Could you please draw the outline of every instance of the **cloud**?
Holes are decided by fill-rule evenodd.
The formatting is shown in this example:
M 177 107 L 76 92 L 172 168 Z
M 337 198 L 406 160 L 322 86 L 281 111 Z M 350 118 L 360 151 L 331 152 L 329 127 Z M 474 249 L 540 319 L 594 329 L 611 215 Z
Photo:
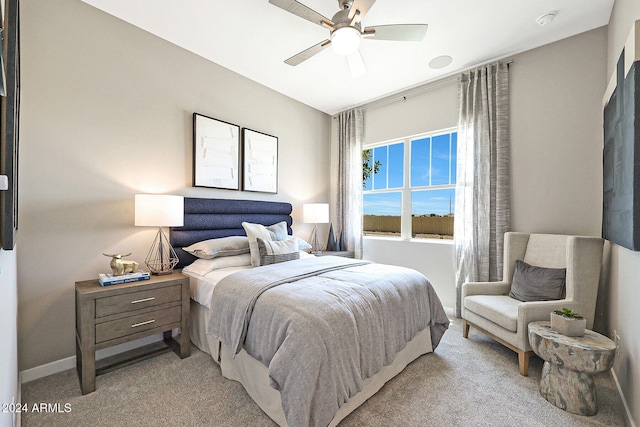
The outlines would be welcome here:
M 372 215 L 392 215 L 397 216 L 401 214 L 401 208 L 402 200 L 401 193 L 397 192 L 392 193 L 372 194 L 366 194 L 363 199 L 363 209 L 365 214 Z

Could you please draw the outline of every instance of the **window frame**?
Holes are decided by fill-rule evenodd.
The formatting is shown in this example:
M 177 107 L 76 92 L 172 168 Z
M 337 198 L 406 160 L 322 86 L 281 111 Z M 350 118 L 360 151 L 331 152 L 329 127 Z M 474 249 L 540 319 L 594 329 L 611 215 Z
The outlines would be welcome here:
M 372 178 L 372 189 L 368 190 L 363 189 L 363 199 L 366 194 L 396 193 L 401 192 L 401 226 L 399 239 L 404 240 L 418 240 L 423 241 L 430 240 L 443 241 L 439 239 L 420 237 L 412 237 L 412 200 L 411 193 L 414 191 L 426 191 L 448 189 L 455 189 L 457 183 L 449 184 L 443 184 L 411 186 L 411 141 L 427 138 L 431 138 L 447 134 L 458 133 L 458 127 L 451 127 L 429 132 L 421 133 L 404 137 L 390 139 L 385 141 L 366 144 L 363 145 L 362 151 L 369 150 L 384 146 L 390 146 L 397 143 L 404 143 L 403 174 L 403 186 L 399 187 L 380 189 L 373 189 L 373 175 Z M 431 183 L 432 177 L 432 157 L 433 149 L 430 145 L 429 162 L 429 180 Z M 450 180 L 453 178 L 451 168 L 449 172 Z M 392 236 L 379 236 L 386 238 L 397 238 Z M 374 235 L 367 235 L 364 237 L 378 237 Z M 450 157 L 453 152 L 450 144 Z M 387 164 L 387 175 L 389 168 Z M 388 186 L 388 175 L 386 181 Z

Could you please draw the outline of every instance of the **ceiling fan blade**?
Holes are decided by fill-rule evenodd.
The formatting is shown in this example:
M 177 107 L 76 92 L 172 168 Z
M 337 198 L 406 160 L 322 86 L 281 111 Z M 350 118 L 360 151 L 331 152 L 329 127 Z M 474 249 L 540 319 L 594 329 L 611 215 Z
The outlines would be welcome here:
M 287 65 L 295 66 L 301 63 L 315 55 L 323 50 L 331 44 L 331 40 L 328 39 L 311 47 L 291 57 L 284 61 Z
M 384 25 L 368 27 L 363 31 L 364 38 L 380 40 L 403 41 L 420 41 L 424 39 L 428 26 L 427 24 L 400 24 L 396 25 Z
M 334 23 L 330 20 L 319 13 L 309 8 L 300 2 L 293 0 L 269 0 L 270 3 L 290 13 L 324 27 L 333 29 Z
M 348 18 L 352 20 L 357 13 L 357 20 L 360 21 L 373 5 L 376 0 L 354 0 L 349 13 Z
M 363 59 L 359 51 L 352 54 L 347 56 L 347 60 L 350 71 L 353 78 L 357 78 L 363 76 L 366 72 L 366 67 L 364 63 Z

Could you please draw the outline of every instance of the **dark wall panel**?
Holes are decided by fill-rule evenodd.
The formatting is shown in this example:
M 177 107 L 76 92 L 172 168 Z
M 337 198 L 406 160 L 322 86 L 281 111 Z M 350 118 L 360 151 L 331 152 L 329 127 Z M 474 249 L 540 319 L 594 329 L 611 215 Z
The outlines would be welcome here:
M 617 64 L 617 86 L 604 109 L 603 192 L 603 237 L 616 244 L 636 251 L 640 249 L 640 118 L 635 115 L 640 109 L 640 60 L 633 63 L 628 73 L 624 76 L 624 51 Z

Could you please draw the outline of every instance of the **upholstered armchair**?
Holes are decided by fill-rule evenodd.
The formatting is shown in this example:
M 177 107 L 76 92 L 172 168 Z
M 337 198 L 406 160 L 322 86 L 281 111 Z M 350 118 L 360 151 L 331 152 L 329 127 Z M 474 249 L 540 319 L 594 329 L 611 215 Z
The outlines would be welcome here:
M 586 320 L 586 328 L 591 329 L 594 321 L 596 301 L 601 270 L 604 242 L 602 238 L 546 234 L 534 234 L 514 232 L 507 232 L 504 237 L 504 249 L 503 280 L 499 282 L 468 282 L 463 284 L 461 295 L 462 300 L 463 336 L 467 339 L 470 326 L 489 336 L 514 351 L 518 354 L 520 374 L 524 376 L 528 375 L 529 356 L 533 353 L 528 340 L 528 323 L 536 321 L 549 320 L 551 311 L 565 307 L 572 309 L 580 313 Z M 523 302 L 510 296 L 516 263 L 519 259 L 532 266 L 554 269 L 566 269 L 566 286 L 557 300 Z M 523 263 L 519 263 L 517 280 L 520 291 L 528 279 L 532 284 L 536 278 L 527 279 L 521 272 Z M 534 296 L 539 290 L 541 280 L 535 280 L 535 285 Z

